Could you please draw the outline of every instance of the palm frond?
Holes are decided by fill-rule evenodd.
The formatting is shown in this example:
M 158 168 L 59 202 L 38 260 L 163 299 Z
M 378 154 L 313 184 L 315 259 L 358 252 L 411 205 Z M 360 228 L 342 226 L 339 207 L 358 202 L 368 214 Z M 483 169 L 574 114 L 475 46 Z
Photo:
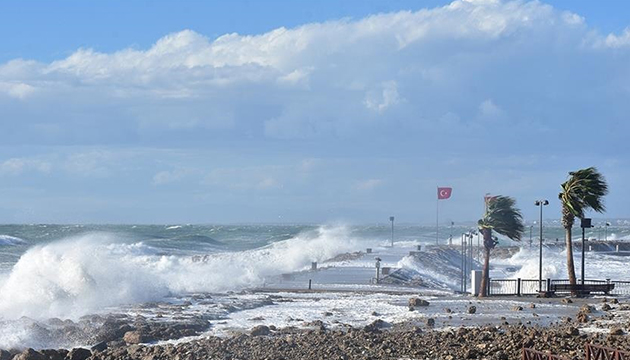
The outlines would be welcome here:
M 583 218 L 586 211 L 591 210 L 601 213 L 605 211 L 605 206 L 603 202 L 603 197 L 608 194 L 608 186 L 604 177 L 599 173 L 595 167 L 591 167 L 569 173 L 569 179 L 560 185 L 562 190 L 559 196 L 563 207 L 567 209 L 570 213 L 579 218 Z
M 515 241 L 520 241 L 524 228 L 522 214 L 518 208 L 516 208 L 516 203 L 514 199 L 510 197 L 500 195 L 489 201 L 487 210 L 483 218 L 478 221 L 479 229 L 488 228 Z

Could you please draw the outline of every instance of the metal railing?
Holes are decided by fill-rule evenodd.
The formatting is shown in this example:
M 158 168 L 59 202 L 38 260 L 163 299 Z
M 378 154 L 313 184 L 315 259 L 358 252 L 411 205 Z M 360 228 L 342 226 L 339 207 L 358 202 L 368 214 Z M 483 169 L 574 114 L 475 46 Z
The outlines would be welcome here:
M 545 292 L 554 289 L 553 285 L 566 284 L 570 283 L 568 279 L 544 279 L 539 285 L 539 280 L 533 279 L 494 279 L 490 278 L 488 284 L 487 292 L 489 296 L 511 296 L 536 295 L 541 291 Z M 614 284 L 614 288 L 608 293 L 611 295 L 625 295 L 630 294 L 630 281 L 622 281 L 606 279 L 607 280 L 595 279 L 586 279 L 583 284 Z M 578 285 L 582 282 L 578 280 Z
M 616 349 L 600 346 L 592 344 L 587 344 L 585 351 L 586 360 L 630 360 L 630 352 L 627 352 Z

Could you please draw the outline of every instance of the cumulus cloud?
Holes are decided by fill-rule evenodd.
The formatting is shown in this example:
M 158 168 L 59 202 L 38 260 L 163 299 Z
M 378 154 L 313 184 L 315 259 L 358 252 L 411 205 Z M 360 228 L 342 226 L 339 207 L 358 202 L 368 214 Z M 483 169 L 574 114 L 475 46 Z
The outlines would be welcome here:
M 319 137 L 351 137 L 364 132 L 375 132 L 394 117 L 403 132 L 443 125 L 444 114 L 455 114 L 465 123 L 470 123 L 478 113 L 493 112 L 491 105 L 501 104 L 502 112 L 522 115 L 509 119 L 516 122 L 533 117 L 528 114 L 534 107 L 505 101 L 502 97 L 534 94 L 532 101 L 543 101 L 561 96 L 549 82 L 549 73 L 553 73 L 555 84 L 567 80 L 570 74 L 579 80 L 585 63 L 564 64 L 556 59 L 591 56 L 584 43 L 595 44 L 593 48 L 624 48 L 629 41 L 628 30 L 619 35 L 602 36 L 587 27 L 583 18 L 536 1 L 480 1 L 458 0 L 446 6 L 429 9 L 377 14 L 354 20 L 348 19 L 306 24 L 293 28 L 281 28 L 255 35 L 226 34 L 212 39 L 188 29 L 164 36 L 148 49 L 127 48 L 107 54 L 88 48 L 78 49 L 68 57 L 48 63 L 18 59 L 0 65 L 0 101 L 5 101 L 7 111 L 23 120 L 11 130 L 30 141 L 74 142 L 132 142 L 147 138 L 155 144 L 171 143 L 173 138 L 162 134 L 191 132 L 210 138 L 229 136 L 255 138 L 299 139 Z M 37 131 L 53 123 L 57 133 L 45 135 Z M 508 86 L 523 89 L 510 95 L 502 89 Z M 88 123 L 90 131 L 79 130 Z M 615 66 L 600 71 L 615 71 Z

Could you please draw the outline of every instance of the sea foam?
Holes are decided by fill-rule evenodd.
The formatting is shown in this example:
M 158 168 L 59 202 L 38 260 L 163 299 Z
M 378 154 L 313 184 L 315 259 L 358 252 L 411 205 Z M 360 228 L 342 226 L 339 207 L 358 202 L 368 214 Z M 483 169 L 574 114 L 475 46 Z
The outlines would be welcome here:
M 323 228 L 303 233 L 291 239 L 280 241 L 258 249 L 239 252 L 225 252 L 209 254 L 203 261 L 195 261 L 189 256 L 164 255 L 142 243 L 125 244 L 112 235 L 99 233 L 85 235 L 31 248 L 20 259 L 5 279 L 0 281 L 0 318 L 13 319 L 23 316 L 40 319 L 54 317 L 75 319 L 85 314 L 103 311 L 108 307 L 157 300 L 172 295 L 196 292 L 220 292 L 262 285 L 265 277 L 306 268 L 313 261 L 321 261 L 354 248 L 353 241 L 348 236 L 345 227 Z

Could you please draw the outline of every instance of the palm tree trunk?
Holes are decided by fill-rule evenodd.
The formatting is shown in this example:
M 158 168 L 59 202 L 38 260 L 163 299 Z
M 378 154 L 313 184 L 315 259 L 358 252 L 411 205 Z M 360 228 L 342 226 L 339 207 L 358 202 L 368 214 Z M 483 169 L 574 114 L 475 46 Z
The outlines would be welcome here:
M 482 273 L 482 277 L 479 294 L 480 298 L 488 296 L 487 290 L 489 285 L 489 260 L 490 256 L 491 244 L 493 244 L 491 232 L 491 229 L 483 229 L 482 232 L 484 239 L 484 263 Z
M 565 228 L 566 232 L 566 242 L 567 264 L 567 269 L 568 273 L 569 281 L 571 285 L 576 285 L 576 278 L 575 273 L 573 253 L 572 244 L 572 228 L 570 227 Z

